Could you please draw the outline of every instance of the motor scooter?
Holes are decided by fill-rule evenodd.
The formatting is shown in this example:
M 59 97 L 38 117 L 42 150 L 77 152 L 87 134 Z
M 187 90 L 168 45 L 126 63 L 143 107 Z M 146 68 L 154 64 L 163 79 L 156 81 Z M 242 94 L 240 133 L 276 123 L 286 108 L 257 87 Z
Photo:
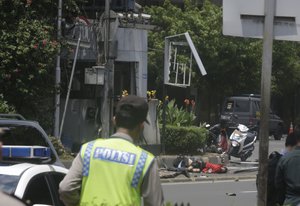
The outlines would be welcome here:
M 230 142 L 230 146 L 229 148 L 228 155 L 231 156 L 236 157 L 241 159 L 241 161 L 245 161 L 251 156 L 253 151 L 255 147 L 254 146 L 255 140 L 256 142 L 257 135 L 255 131 L 250 131 L 248 127 L 242 124 L 238 124 L 237 128 L 232 132 L 229 138 Z
M 233 115 L 230 115 L 226 116 L 221 116 L 220 118 L 220 122 L 216 124 L 211 127 L 208 124 L 208 132 L 207 146 L 210 147 L 214 147 L 217 153 L 228 153 L 230 145 L 229 138 L 228 138 L 231 133 L 236 129 L 237 125 L 234 118 L 238 118 Z

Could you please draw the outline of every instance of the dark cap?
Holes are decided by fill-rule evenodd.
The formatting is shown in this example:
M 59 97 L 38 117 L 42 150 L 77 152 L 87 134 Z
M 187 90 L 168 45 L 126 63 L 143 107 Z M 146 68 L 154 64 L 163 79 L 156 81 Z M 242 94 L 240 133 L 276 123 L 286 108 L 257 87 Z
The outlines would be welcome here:
M 147 119 L 148 107 L 148 105 L 146 101 L 141 97 L 140 97 L 133 95 L 127 95 L 129 96 L 122 97 L 120 101 L 118 103 L 116 107 L 116 119 L 120 118 L 125 119 L 129 119 L 127 120 L 132 121 L 138 124 L 138 123 L 145 122 L 149 123 Z

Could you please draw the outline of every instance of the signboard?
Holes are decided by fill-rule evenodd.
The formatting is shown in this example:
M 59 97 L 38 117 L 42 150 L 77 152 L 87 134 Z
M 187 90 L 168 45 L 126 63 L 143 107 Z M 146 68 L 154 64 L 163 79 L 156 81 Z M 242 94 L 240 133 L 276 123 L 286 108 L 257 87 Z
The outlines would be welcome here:
M 84 83 L 86 84 L 99 85 L 104 85 L 104 67 L 98 66 L 94 66 L 96 67 L 89 68 L 85 68 L 85 79 Z
M 192 56 L 195 60 L 202 75 L 206 75 L 207 73 L 200 58 L 191 38 L 188 32 L 185 33 L 172 36 L 165 37 L 164 68 L 164 84 L 181 87 L 185 87 L 190 86 L 191 81 L 192 67 Z
M 223 0 L 223 34 L 225 35 L 245 37 L 258 38 L 263 38 L 264 14 L 264 0 Z M 300 0 L 276 0 L 275 4 L 274 29 L 274 39 L 281 40 L 296 41 L 300 41 L 300 14 L 299 10 L 300 6 Z

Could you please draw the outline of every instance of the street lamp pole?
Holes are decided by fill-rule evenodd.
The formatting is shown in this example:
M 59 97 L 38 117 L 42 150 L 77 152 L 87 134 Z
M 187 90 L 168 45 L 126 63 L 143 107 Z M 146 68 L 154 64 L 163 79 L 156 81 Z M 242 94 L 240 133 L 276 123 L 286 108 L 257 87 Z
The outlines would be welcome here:
M 55 102 L 54 121 L 54 134 L 53 134 L 55 137 L 59 137 L 59 131 L 60 103 L 60 94 L 61 74 L 61 69 L 60 65 L 61 57 L 61 50 L 59 46 L 57 53 L 56 63 L 55 76 Z M 58 0 L 58 12 L 57 31 L 57 36 L 58 42 L 60 42 L 62 33 L 61 31 L 62 13 L 62 0 Z

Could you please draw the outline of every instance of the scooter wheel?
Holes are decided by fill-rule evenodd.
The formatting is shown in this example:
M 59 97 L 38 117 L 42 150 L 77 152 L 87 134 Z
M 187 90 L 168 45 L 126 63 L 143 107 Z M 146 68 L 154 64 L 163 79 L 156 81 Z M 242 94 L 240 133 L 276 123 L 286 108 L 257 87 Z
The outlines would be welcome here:
M 247 160 L 247 157 L 243 156 L 239 159 L 241 159 L 242 162 L 243 160 L 243 162 Z
M 248 152 L 250 153 L 247 153 L 243 155 L 239 158 L 241 158 L 241 161 L 246 161 L 248 157 L 249 158 L 252 154 L 252 152 Z

